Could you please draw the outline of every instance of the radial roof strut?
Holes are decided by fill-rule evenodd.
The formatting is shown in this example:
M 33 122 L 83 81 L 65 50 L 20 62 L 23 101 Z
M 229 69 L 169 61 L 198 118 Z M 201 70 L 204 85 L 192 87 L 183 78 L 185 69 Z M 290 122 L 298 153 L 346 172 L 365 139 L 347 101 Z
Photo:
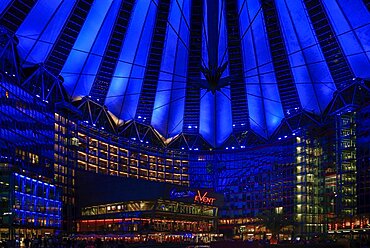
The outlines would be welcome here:
M 262 7 L 271 53 L 272 58 L 278 87 L 281 101 L 285 116 L 289 118 L 289 115 L 294 114 L 301 106 L 296 86 L 295 85 L 294 78 L 291 69 L 291 67 L 287 53 L 287 49 L 283 39 L 283 34 L 280 25 L 275 3 L 273 0 L 268 1 L 263 1 Z
M 329 22 L 328 17 L 323 6 L 322 2 L 318 0 L 304 0 L 304 3 L 307 9 L 308 14 L 311 20 L 315 32 L 324 56 L 332 76 L 337 89 L 343 88 L 354 76 L 354 74 L 348 62 L 333 30 Z
M 85 22 L 87 16 L 92 6 L 93 0 L 78 0 L 75 4 L 73 8 L 55 42 L 49 54 L 44 63 L 46 68 L 53 72 L 57 76 L 59 75 L 68 57 L 80 31 Z
M 0 17 L 0 25 L 2 25 L 12 32 L 15 33 L 37 1 L 38 0 L 15 0 L 7 7 Z
M 158 8 L 155 20 L 154 28 L 155 32 L 153 34 L 151 45 L 149 53 L 148 63 L 146 69 L 144 79 L 140 96 L 138 106 L 136 113 L 136 120 L 140 115 L 139 119 L 146 120 L 147 123 L 151 123 L 152 114 L 158 82 L 164 49 L 166 32 L 168 25 L 168 18 L 170 9 L 171 1 L 169 0 L 159 0 Z
M 183 122 L 183 132 L 187 134 L 197 134 L 199 130 L 197 127 L 199 127 L 200 119 L 199 120 L 200 112 L 200 92 L 199 83 L 201 79 L 201 74 L 199 70 L 202 62 L 202 34 L 203 12 L 203 0 L 193 0 L 191 8 L 190 29 L 190 39 L 189 46 L 190 48 L 188 61 L 187 82 L 186 92 L 184 121 Z
M 245 130 L 245 127 L 250 127 L 248 115 L 247 97 L 244 77 L 243 76 L 244 70 L 242 58 L 242 52 L 240 36 L 239 17 L 236 0 L 227 1 L 226 10 L 226 16 L 228 39 L 228 48 L 229 68 L 231 77 L 230 78 L 230 88 L 231 98 L 232 116 L 233 130 L 237 132 Z
M 119 11 L 112 31 L 106 48 L 102 57 L 102 59 L 93 84 L 90 91 L 90 95 L 93 99 L 104 103 L 105 99 L 107 95 L 110 84 L 121 52 L 122 46 L 132 14 L 135 2 L 135 0 L 123 0 L 120 5 L 120 9 Z
M 217 0 L 207 0 L 207 24 L 208 30 L 207 34 L 208 40 L 207 39 L 208 47 L 208 67 L 210 68 L 214 68 L 218 67 L 218 62 L 219 40 L 219 6 L 219 1 Z

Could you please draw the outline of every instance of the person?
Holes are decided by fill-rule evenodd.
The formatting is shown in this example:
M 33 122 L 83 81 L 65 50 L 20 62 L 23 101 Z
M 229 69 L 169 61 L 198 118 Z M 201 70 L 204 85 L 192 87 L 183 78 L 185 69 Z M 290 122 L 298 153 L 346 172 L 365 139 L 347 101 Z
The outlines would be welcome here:
M 30 246 L 30 240 L 26 235 L 25 241 L 24 239 L 25 248 L 29 248 Z
M 42 236 L 39 235 L 37 241 L 38 246 L 36 247 L 42 247 Z
M 103 243 L 101 239 L 99 238 L 98 237 L 95 241 L 95 247 L 98 248 L 102 248 L 103 247 Z
M 70 248 L 71 246 L 72 248 L 72 243 L 70 238 L 67 238 L 66 245 L 66 247 Z
M 43 247 L 46 248 L 48 248 L 48 238 L 49 237 L 45 236 L 43 241 L 44 245 Z

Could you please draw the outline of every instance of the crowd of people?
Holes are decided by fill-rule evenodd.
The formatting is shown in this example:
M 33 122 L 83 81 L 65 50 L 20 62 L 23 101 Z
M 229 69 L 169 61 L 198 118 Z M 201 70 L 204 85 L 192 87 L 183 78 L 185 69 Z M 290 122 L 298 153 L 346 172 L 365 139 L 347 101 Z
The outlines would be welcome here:
M 103 240 L 99 238 L 93 239 L 81 239 L 52 237 L 45 236 L 47 237 L 42 237 L 30 238 L 26 237 L 22 240 L 6 241 L 1 242 L 1 246 L 0 247 L 7 248 L 19 247 L 20 248 L 106 248 L 110 247 L 115 248 L 126 248 L 127 246 L 123 240 L 111 239 Z
M 170 242 L 170 241 L 158 243 L 154 240 L 148 239 L 144 242 L 133 241 L 116 238 L 103 238 L 98 237 L 94 238 L 69 237 L 47 236 L 43 237 L 30 238 L 26 237 L 20 240 L 6 241 L 0 242 L 0 247 L 7 248 L 87 248 L 110 248 L 155 247 L 165 247 L 169 248 L 178 247 L 199 247 L 200 244 L 198 244 L 191 246 L 189 242 Z M 331 239 L 323 239 L 315 238 L 308 240 L 301 239 L 303 240 L 280 241 L 278 247 L 282 248 L 287 247 L 296 247 L 329 248 L 370 248 L 370 240 L 366 239 L 349 239 L 345 238 Z M 235 247 L 240 248 L 257 248 L 274 247 L 268 240 L 220 240 L 207 245 L 208 247 L 217 248 L 226 247 L 231 248 Z
M 138 241 L 133 242 L 133 241 L 115 238 L 78 238 L 50 236 L 43 237 L 39 237 L 31 238 L 26 237 L 21 240 L 5 241 L 1 243 L 0 247 L 3 248 L 69 248 L 109 248 L 148 247 L 146 246 L 153 247 L 185 247 L 191 243 L 187 242 L 176 242 L 166 241 L 159 243 L 152 239 L 148 239 L 145 241 L 138 242 Z

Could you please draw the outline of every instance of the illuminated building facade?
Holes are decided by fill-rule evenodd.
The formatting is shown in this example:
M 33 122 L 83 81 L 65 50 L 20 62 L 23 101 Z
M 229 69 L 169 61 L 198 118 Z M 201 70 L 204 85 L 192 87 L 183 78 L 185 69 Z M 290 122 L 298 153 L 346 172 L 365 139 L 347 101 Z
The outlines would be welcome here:
M 59 184 L 63 189 L 64 194 L 63 201 L 66 207 L 64 208 L 65 220 L 65 228 L 72 231 L 74 228 L 72 223 L 75 218 L 75 179 L 75 173 L 82 170 L 100 174 L 123 177 L 170 183 L 178 185 L 189 186 L 189 166 L 187 154 L 179 151 L 166 150 L 148 146 L 143 146 L 135 142 L 121 139 L 116 135 L 108 133 L 104 130 L 89 126 L 84 122 L 78 121 L 74 122 L 60 114 L 56 114 L 55 133 L 56 144 L 55 147 L 55 178 Z
M 172 201 L 162 201 L 160 200 L 156 202 L 144 201 L 117 203 L 87 207 L 82 209 L 82 215 L 84 219 L 88 218 L 91 220 L 80 220 L 79 225 L 78 232 L 87 233 L 92 233 L 101 231 L 130 233 L 135 232 L 140 233 L 145 227 L 149 228 L 149 225 L 152 225 L 151 231 L 160 233 L 161 232 L 178 233 L 182 232 L 193 233 L 210 233 L 216 230 L 214 219 L 216 211 L 211 207 L 208 209 L 192 204 L 183 204 Z M 105 215 L 108 215 L 105 220 L 100 218 Z M 186 215 L 194 215 L 193 220 Z M 123 211 L 125 218 L 120 218 Z M 112 214 L 116 214 L 118 217 L 112 217 Z M 208 222 L 212 219 L 212 223 Z M 203 217 L 210 217 L 208 219 Z M 109 224 L 116 224 L 111 226 Z
M 17 85 L 13 76 L 3 73 L 0 87 L 1 97 L 0 103 L 1 127 L 0 187 L 1 191 L 1 217 L 0 228 L 1 238 L 8 239 L 35 237 L 39 235 L 52 234 L 60 230 L 62 217 L 61 192 L 53 180 L 53 165 L 54 143 L 53 139 L 54 127 L 53 113 L 47 103 L 42 101 L 36 96 L 30 94 Z
M 109 233 L 129 236 L 134 234 L 137 239 L 151 233 L 152 238 L 158 241 L 161 239 L 166 240 L 172 235 L 176 234 L 182 236 L 181 240 L 191 240 L 188 236 L 194 239 L 211 241 L 217 236 L 218 214 L 218 208 L 223 204 L 223 195 L 216 193 L 211 189 L 190 188 L 169 183 L 130 178 L 114 177 L 107 175 L 79 171 L 77 175 L 79 179 L 76 184 L 77 194 L 77 233 L 87 235 L 91 233 L 100 234 Z
M 61 210 L 60 191 L 56 186 L 40 180 L 39 178 L 36 179 L 13 172 L 6 171 L 2 167 L 1 186 L 2 203 L 1 212 L 3 212 L 1 226 L 1 237 L 5 239 L 18 237 L 22 238 L 49 234 L 53 234 L 61 228 Z
M 291 236 L 310 236 L 335 230 L 335 221 L 350 223 L 368 218 L 370 206 L 369 173 L 369 101 L 370 58 L 368 50 L 369 4 L 362 0 L 353 0 L 350 7 L 344 0 L 276 0 L 268 1 L 218 0 L 167 0 L 149 1 L 127 0 L 21 1 L 3 0 L 0 9 L 0 162 L 8 176 L 14 173 L 58 187 L 60 199 L 50 195 L 43 199 L 63 202 L 57 227 L 69 234 L 83 229 L 75 224 L 79 217 L 78 193 L 76 187 L 84 172 L 128 180 L 148 181 L 198 189 L 211 188 L 224 195 L 225 201 L 217 210 L 222 224 L 232 225 L 233 232 L 242 234 L 257 229 L 240 226 L 259 223 L 260 215 L 275 212 L 292 220 L 284 231 Z M 123 206 L 133 199 L 121 199 L 82 207 Z M 3 205 L 10 206 L 10 199 L 4 192 Z M 27 215 L 16 224 L 27 225 Z M 51 223 L 48 219 L 39 223 Z
M 370 106 L 357 113 L 357 118 L 362 121 L 357 121 L 357 132 L 356 153 L 357 157 L 356 162 L 358 185 L 357 192 L 357 196 L 358 214 L 363 215 L 368 214 L 368 210 L 370 206 L 370 171 L 369 167 L 370 153 L 370 148 L 369 144 L 370 138 L 369 120 L 370 114 Z

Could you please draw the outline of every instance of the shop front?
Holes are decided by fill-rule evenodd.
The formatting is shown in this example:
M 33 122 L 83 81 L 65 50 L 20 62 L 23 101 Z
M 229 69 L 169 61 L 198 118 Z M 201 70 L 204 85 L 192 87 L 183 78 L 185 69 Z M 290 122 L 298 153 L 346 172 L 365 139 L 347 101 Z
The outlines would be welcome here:
M 77 231 L 78 235 L 113 235 L 125 237 L 125 239 L 138 239 L 141 241 L 147 241 L 153 238 L 156 242 L 181 241 L 187 241 L 191 242 L 202 241 L 207 242 L 217 239 L 220 235 L 217 234 L 217 225 L 218 207 L 222 201 L 222 195 L 218 194 L 206 189 L 196 189 L 163 183 L 158 183 L 140 180 L 133 180 L 115 177 L 111 177 L 112 181 L 101 186 L 97 192 L 88 194 L 85 190 L 91 191 L 91 187 L 87 187 L 85 183 L 79 187 L 80 191 L 78 195 L 84 195 L 83 199 L 79 199 L 78 203 L 80 206 L 79 220 L 77 222 Z M 130 184 L 131 191 L 125 191 L 108 199 L 104 191 L 110 191 L 112 186 L 114 186 L 114 193 L 118 187 L 122 189 L 127 189 Z M 102 180 L 95 180 L 96 183 L 103 183 L 108 176 L 100 176 Z M 86 195 L 95 199 L 87 199 Z M 102 198 L 98 199 L 100 195 Z

